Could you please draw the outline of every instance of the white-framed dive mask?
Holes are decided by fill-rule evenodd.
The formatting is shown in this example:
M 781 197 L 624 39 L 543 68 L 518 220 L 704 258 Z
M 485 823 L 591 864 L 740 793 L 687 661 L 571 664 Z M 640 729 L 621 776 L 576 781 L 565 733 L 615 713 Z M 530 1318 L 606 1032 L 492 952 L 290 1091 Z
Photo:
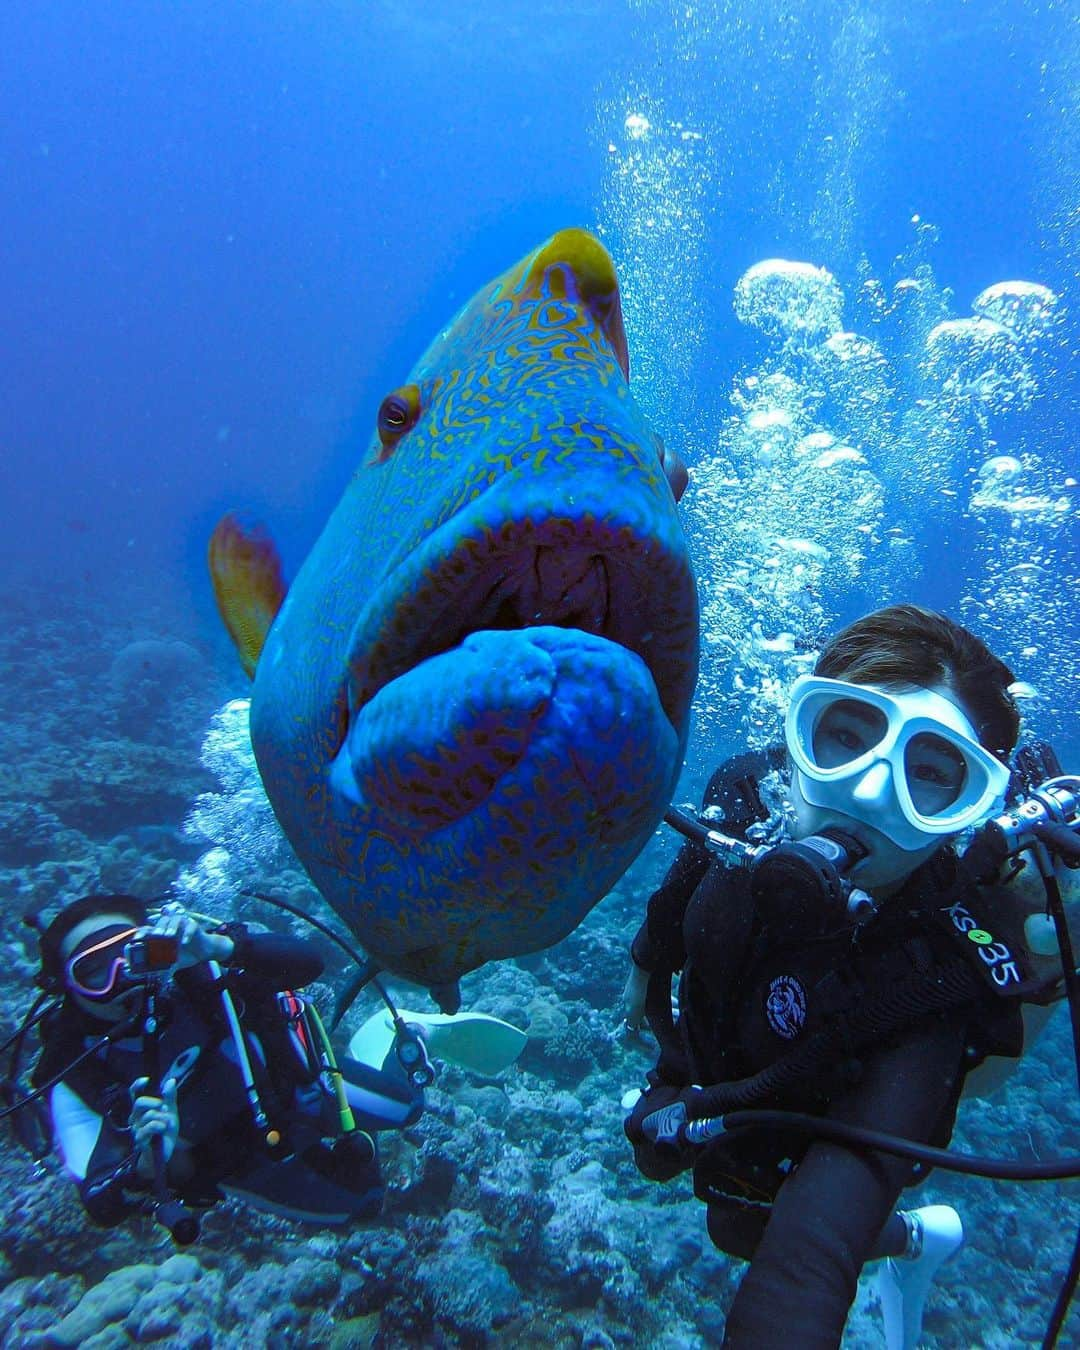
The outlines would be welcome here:
M 806 801 L 817 808 L 835 811 L 873 827 L 905 852 L 923 848 L 937 836 L 951 836 L 1001 810 L 1010 775 L 1008 767 L 979 744 L 973 726 L 953 702 L 929 689 L 892 690 L 816 676 L 801 676 L 793 686 L 785 724 L 786 747 L 800 775 L 799 788 Z

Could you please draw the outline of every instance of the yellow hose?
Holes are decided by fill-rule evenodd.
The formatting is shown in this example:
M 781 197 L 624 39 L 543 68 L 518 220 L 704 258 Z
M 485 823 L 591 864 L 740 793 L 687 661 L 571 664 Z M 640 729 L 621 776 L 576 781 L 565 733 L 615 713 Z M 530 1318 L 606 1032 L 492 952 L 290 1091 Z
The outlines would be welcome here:
M 338 1106 L 340 1122 L 343 1134 L 352 1134 L 358 1129 L 348 1100 L 344 1080 L 339 1067 L 327 1032 L 316 1007 L 311 1003 L 306 1003 L 306 1011 L 309 1025 L 313 1026 L 322 1046 L 323 1056 L 327 1071 L 330 1076 Z

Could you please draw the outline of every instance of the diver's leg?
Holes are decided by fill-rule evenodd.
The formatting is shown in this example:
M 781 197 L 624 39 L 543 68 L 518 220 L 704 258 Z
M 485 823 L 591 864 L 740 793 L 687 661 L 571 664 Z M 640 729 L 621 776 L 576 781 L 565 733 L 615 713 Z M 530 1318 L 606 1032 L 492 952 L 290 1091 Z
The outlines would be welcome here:
M 422 1114 L 424 1105 L 422 1091 L 411 1086 L 404 1073 L 390 1073 L 346 1056 L 339 1059 L 339 1066 L 345 1081 L 347 1097 L 359 1127 L 368 1131 L 405 1128 L 415 1123 Z
M 729 1313 L 724 1346 L 741 1350 L 787 1350 L 797 1333 L 801 1350 L 833 1350 L 839 1345 L 862 1265 L 871 1255 L 904 1186 L 911 1181 L 911 1162 L 876 1153 L 855 1151 L 821 1140 L 812 1143 L 803 1159 L 781 1187 L 768 1223 Z M 965 1038 L 961 1020 L 933 1019 L 907 1033 L 904 1041 L 865 1058 L 861 1082 L 833 1102 L 830 1116 L 919 1140 L 931 1138 L 947 1104 L 954 1099 L 954 1081 L 961 1071 Z
M 717 1248 L 744 1261 L 750 1261 L 758 1247 L 768 1219 L 768 1211 L 762 1206 L 743 1205 L 733 1200 L 710 1201 L 707 1210 L 707 1229 L 710 1239 Z
M 905 1217 L 904 1212 L 897 1210 L 892 1214 L 879 1235 L 869 1259 L 874 1260 L 892 1257 L 904 1257 L 907 1251 L 911 1235 L 911 1228 Z

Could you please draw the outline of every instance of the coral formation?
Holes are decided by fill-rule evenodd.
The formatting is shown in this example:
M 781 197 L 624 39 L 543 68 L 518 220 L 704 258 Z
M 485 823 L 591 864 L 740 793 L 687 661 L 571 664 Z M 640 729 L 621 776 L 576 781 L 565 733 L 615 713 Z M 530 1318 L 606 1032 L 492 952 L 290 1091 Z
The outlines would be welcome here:
M 529 1045 L 516 1065 L 492 1080 L 440 1061 L 424 1118 L 404 1136 L 381 1136 L 388 1195 L 384 1216 L 369 1227 L 319 1233 L 228 1201 L 205 1214 L 198 1247 L 179 1254 L 148 1217 L 103 1233 L 90 1227 L 71 1187 L 51 1163 L 38 1179 L 27 1156 L 11 1146 L 0 1152 L 0 1319 L 9 1345 L 252 1349 L 299 1345 L 394 1350 L 410 1347 L 704 1347 L 717 1344 L 742 1267 L 712 1248 L 688 1177 L 657 1187 L 637 1173 L 623 1135 L 620 1096 L 652 1067 L 652 1044 L 618 1031 L 618 1006 L 629 940 L 677 844 L 665 834 L 576 932 L 557 948 L 473 973 L 463 981 L 464 1005 L 505 1018 L 528 1031 Z M 204 706 L 205 763 L 110 730 L 79 739 L 71 731 L 84 688 L 70 666 L 54 666 L 57 644 L 48 624 L 20 653 L 39 651 L 22 677 L 52 693 L 47 718 L 20 711 L 10 696 L 0 716 L 8 767 L 0 797 L 0 878 L 10 902 L 0 911 L 1 979 L 9 1028 L 32 993 L 34 942 L 18 920 L 26 908 L 49 907 L 98 886 L 161 895 L 171 882 L 198 904 L 292 931 L 298 923 L 238 894 L 242 886 L 271 889 L 335 923 L 298 871 L 260 795 L 243 732 L 242 703 Z M 1037 1344 L 1072 1237 L 1055 1219 L 1066 1197 L 1062 1186 L 1008 1187 L 938 1174 L 919 1193 L 918 1202 L 947 1201 L 962 1210 L 969 1242 L 939 1278 L 925 1321 L 928 1342 L 955 1350 L 1009 1326 L 1011 1345 Z M 1069 1151 L 1080 1127 L 1063 1014 L 1059 1015 L 1000 1097 L 962 1108 L 956 1144 L 976 1152 L 1037 1157 Z M 881 1346 L 880 1321 L 866 1280 L 847 1328 L 848 1350 Z M 328 976 L 310 991 L 327 1012 L 346 968 L 339 951 L 319 937 Z M 116 686 L 140 691 L 141 652 L 117 640 Z M 189 669 L 190 657 L 168 645 L 152 652 L 161 669 Z M 367 990 L 342 1028 L 346 1035 L 376 1009 Z M 407 1008 L 421 995 L 391 980 L 391 990 Z M 99 766 L 59 785 L 71 763 Z M 994 1272 L 994 1302 L 987 1295 L 987 1272 Z

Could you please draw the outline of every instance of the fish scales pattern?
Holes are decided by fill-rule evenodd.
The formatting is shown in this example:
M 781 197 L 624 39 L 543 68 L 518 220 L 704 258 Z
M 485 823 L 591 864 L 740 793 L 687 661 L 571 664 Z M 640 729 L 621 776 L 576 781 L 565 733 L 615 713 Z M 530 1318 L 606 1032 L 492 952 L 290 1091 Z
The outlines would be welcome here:
M 312 879 L 380 963 L 435 987 L 486 961 L 544 947 L 566 935 L 619 876 L 653 831 L 669 799 L 681 762 L 697 660 L 697 608 L 693 580 L 658 437 L 648 428 L 629 391 L 617 282 L 600 244 L 573 230 L 556 237 L 471 300 L 435 340 L 397 394 L 395 417 L 416 416 L 401 436 L 380 434 L 289 592 L 258 663 L 252 713 L 255 752 L 275 811 Z

